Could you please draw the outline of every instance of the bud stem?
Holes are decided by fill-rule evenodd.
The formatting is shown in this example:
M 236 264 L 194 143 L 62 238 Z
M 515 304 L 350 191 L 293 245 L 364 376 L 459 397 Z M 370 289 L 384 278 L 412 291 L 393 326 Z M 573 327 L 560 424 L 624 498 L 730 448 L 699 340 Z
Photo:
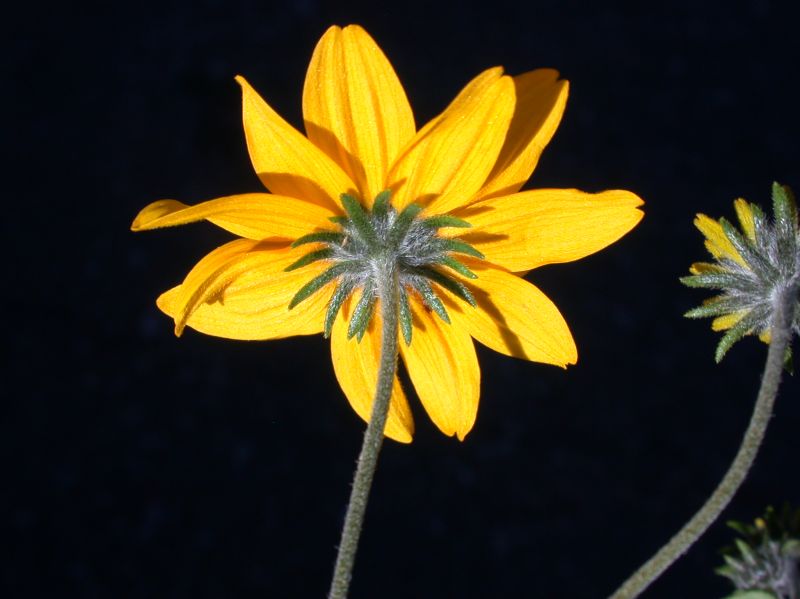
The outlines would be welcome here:
M 638 570 L 612 595 L 610 599 L 631 599 L 638 596 L 674 562 L 683 555 L 714 522 L 729 503 L 747 476 L 765 435 L 779 387 L 787 348 L 792 337 L 792 325 L 800 281 L 796 277 L 774 297 L 770 343 L 761 384 L 752 416 L 738 453 L 721 482 L 702 508 L 690 519 L 678 533 Z
M 391 259 L 378 261 L 376 270 L 377 293 L 380 301 L 382 322 L 382 341 L 376 393 L 370 420 L 367 427 L 358 461 L 344 523 L 328 599 L 345 599 L 347 596 L 366 507 L 379 453 L 383 439 L 397 365 L 399 292 L 398 273 Z

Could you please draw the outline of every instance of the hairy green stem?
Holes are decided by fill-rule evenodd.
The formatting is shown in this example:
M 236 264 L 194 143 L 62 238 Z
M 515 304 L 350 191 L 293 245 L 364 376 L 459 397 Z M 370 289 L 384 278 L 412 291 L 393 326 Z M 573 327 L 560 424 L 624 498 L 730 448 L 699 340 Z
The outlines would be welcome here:
M 678 533 L 638 570 L 612 595 L 610 599 L 631 599 L 638 596 L 674 562 L 685 553 L 714 522 L 729 503 L 745 479 L 754 461 L 767 429 L 780 383 L 786 351 L 792 335 L 792 322 L 798 289 L 798 280 L 775 294 L 769 349 L 760 388 L 750 422 L 736 457 L 722 480 L 705 504 L 684 526 Z
M 365 512 L 383 438 L 397 364 L 399 291 L 397 271 L 389 259 L 376 264 L 377 292 L 380 300 L 382 323 L 382 342 L 376 392 L 371 417 L 364 435 L 363 445 L 359 456 L 344 523 L 328 599 L 345 599 L 347 596 Z

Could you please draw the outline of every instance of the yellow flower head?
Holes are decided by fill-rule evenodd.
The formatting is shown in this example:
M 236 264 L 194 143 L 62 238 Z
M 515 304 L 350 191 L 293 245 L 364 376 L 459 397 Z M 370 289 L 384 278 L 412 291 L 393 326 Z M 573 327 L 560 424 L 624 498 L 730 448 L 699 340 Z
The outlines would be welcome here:
M 577 362 L 577 352 L 570 331 L 555 305 L 521 275 L 538 266 L 575 260 L 608 246 L 635 226 L 642 216 L 639 197 L 621 189 L 591 195 L 577 190 L 544 189 L 520 192 L 562 117 L 569 86 L 554 70 L 540 69 L 511 78 L 497 66 L 472 79 L 443 112 L 418 131 L 404 91 L 390 63 L 370 36 L 360 26 L 330 27 L 314 50 L 303 90 L 305 136 L 282 119 L 241 76 L 243 119 L 248 149 L 257 175 L 270 192 L 228 196 L 189 206 L 174 200 L 161 200 L 142 209 L 131 227 L 135 231 L 178 225 L 205 219 L 241 237 L 212 251 L 191 270 L 183 282 L 158 298 L 158 307 L 173 318 L 178 336 L 186 326 L 208 334 L 235 339 L 272 339 L 321 332 L 330 337 L 335 374 L 352 407 L 365 421 L 369 418 L 377 377 L 381 327 L 371 270 L 377 255 L 391 260 L 400 280 L 401 356 L 418 395 L 431 419 L 445 433 L 463 439 L 473 426 L 478 408 L 480 373 L 472 338 L 505 355 L 561 366 Z M 401 442 L 411 441 L 414 422 L 402 387 L 396 379 L 385 434 Z

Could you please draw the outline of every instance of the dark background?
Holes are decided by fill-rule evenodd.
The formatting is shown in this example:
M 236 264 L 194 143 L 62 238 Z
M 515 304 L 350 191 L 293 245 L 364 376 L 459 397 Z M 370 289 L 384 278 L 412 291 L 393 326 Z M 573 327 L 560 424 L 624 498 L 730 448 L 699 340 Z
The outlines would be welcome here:
M 580 364 L 565 371 L 479 350 L 483 379 L 479 420 L 464 444 L 439 434 L 415 402 L 417 435 L 410 447 L 388 442 L 381 458 L 351 597 L 505 597 L 592 598 L 606 596 L 678 529 L 718 483 L 747 425 L 766 351 L 754 338 L 738 344 L 719 367 L 712 362 L 717 337 L 706 322 L 687 321 L 680 315 L 706 297 L 677 283 L 691 262 L 706 258 L 700 234 L 691 225 L 695 212 L 733 216 L 732 199 L 741 196 L 767 205 L 773 179 L 800 188 L 796 17 L 787 1 L 588 4 L 555 2 L 414 5 L 300 0 L 288 3 L 215 1 L 107 4 L 98 7 L 37 4 L 2 19 L 3 171 L 5 265 L 2 451 L 0 596 L 7 597 L 324 597 L 363 425 L 348 406 L 334 379 L 327 343 L 319 336 L 261 343 L 231 342 L 188 332 L 179 340 L 153 300 L 227 235 L 205 225 L 134 235 L 127 230 L 137 211 L 155 198 L 172 197 L 191 203 L 222 195 L 261 190 L 244 147 L 236 73 L 241 73 L 294 125 L 301 125 L 300 96 L 308 58 L 329 24 L 362 23 L 390 57 L 409 94 L 419 126 L 435 114 L 480 70 L 502 63 L 512 74 L 543 66 L 556 67 L 573 83 L 566 116 L 529 185 L 634 190 L 646 200 L 646 217 L 637 229 L 606 251 L 576 263 L 546 267 L 528 276 L 557 303 L 570 324 L 579 347 Z M 786 380 L 765 445 L 753 473 L 723 518 L 753 519 L 769 504 L 800 503 L 798 380 Z M 720 522 L 645 597 L 721 597 L 729 585 L 711 572 L 731 534 Z

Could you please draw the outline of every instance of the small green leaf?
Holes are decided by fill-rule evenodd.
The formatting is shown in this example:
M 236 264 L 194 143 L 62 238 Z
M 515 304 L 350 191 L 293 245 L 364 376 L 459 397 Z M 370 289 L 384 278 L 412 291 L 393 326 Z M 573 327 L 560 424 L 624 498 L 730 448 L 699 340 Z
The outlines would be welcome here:
M 333 325 L 340 309 L 343 303 L 352 292 L 354 286 L 352 281 L 343 281 L 338 284 L 331 298 L 327 308 L 324 323 L 324 336 L 326 339 L 330 337 Z
M 438 215 L 427 218 L 422 221 L 424 225 L 435 229 L 447 227 L 460 228 L 471 228 L 472 226 L 470 223 L 462 219 L 448 215 Z
M 443 265 L 446 266 L 465 277 L 472 279 L 476 279 L 479 277 L 462 263 L 450 256 L 445 256 L 438 261 Z
M 486 257 L 482 253 L 470 245 L 458 239 L 440 239 L 440 247 L 442 251 L 449 252 L 459 253 L 472 256 L 483 260 Z
M 377 236 L 375 230 L 366 213 L 358 200 L 354 197 L 345 193 L 340 196 L 343 205 L 349 217 L 353 227 L 364 242 L 373 246 L 377 244 Z
M 426 306 L 437 314 L 445 323 L 450 324 L 449 316 L 444 306 L 439 298 L 425 278 L 418 278 L 415 282 L 415 286 L 420 293 Z
M 376 216 L 384 216 L 387 214 L 391 198 L 391 190 L 387 189 L 377 194 L 374 201 L 372 209 L 372 214 Z
M 292 309 L 301 302 L 309 297 L 329 282 L 339 276 L 352 266 L 352 262 L 347 261 L 337 263 L 304 285 L 294 296 L 288 305 L 288 309 Z
M 289 272 L 317 261 L 330 258 L 333 254 L 333 250 L 329 248 L 326 248 L 314 251 L 307 254 L 285 268 L 284 271 Z
M 389 234 L 389 244 L 395 248 L 405 236 L 409 229 L 413 221 L 423 208 L 416 204 L 408 204 L 398 215 Z
M 736 342 L 749 333 L 754 325 L 752 314 L 747 314 L 726 332 L 719 342 L 715 352 L 715 360 L 718 364 L 727 352 L 732 346 Z
M 775 267 L 762 257 L 756 250 L 749 239 L 741 235 L 737 229 L 725 218 L 721 218 L 719 221 L 725 235 L 735 248 L 741 257 L 754 272 L 759 273 L 770 273 L 770 277 L 777 274 Z
M 722 273 L 714 272 L 710 272 L 697 275 L 684 276 L 679 279 L 681 283 L 689 287 L 698 288 L 721 289 L 725 289 L 733 287 L 738 287 L 743 281 L 739 275 L 729 272 Z
M 341 243 L 345 237 L 343 233 L 335 231 L 320 231 L 301 236 L 290 245 L 294 248 L 305 244 L 318 242 L 323 243 Z
M 364 288 L 361 296 L 353 311 L 348 328 L 347 335 L 348 340 L 358 334 L 358 341 L 362 338 L 370 319 L 376 298 L 374 291 L 374 283 L 368 281 Z
M 468 303 L 473 307 L 477 307 L 477 303 L 473 295 L 468 288 L 459 281 L 455 280 L 440 272 L 432 268 L 426 267 L 422 267 L 417 270 L 420 274 L 437 283 L 455 295 Z

